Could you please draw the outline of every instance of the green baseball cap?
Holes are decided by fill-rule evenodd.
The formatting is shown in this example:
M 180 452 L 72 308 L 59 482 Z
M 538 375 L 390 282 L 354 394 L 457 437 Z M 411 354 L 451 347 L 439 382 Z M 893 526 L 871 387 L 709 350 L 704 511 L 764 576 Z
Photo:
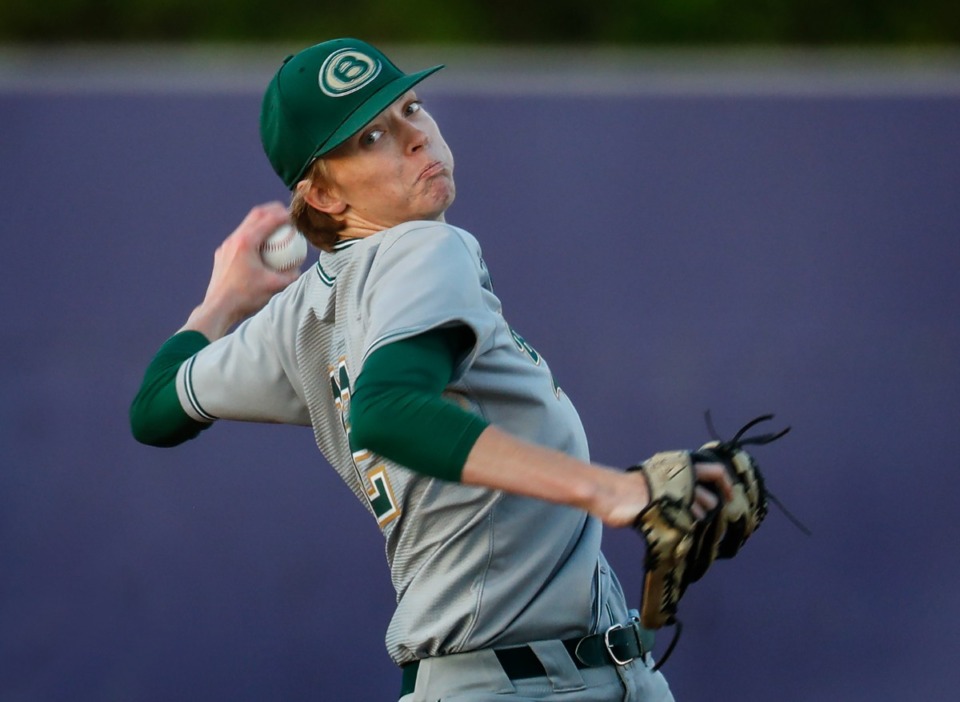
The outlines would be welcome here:
M 331 151 L 355 134 L 413 86 L 444 66 L 440 65 L 409 75 L 404 74 L 381 52 L 366 42 L 349 38 L 341 38 L 318 44 L 286 58 L 266 89 L 260 114 L 260 132 L 263 148 L 273 168 L 288 188 L 293 189 L 315 159 Z

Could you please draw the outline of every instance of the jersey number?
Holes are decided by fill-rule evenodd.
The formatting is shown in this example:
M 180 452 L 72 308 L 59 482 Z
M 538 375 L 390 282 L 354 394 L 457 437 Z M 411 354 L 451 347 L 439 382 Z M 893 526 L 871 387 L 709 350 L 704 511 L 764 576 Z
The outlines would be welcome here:
M 376 455 L 364 449 L 352 452 L 353 465 L 358 479 L 365 492 L 366 498 L 381 528 L 400 515 L 400 510 L 385 466 Z M 351 390 L 350 381 L 346 369 L 345 359 L 341 359 L 336 367 L 330 367 L 331 389 L 349 447 L 350 435 L 350 424 L 349 417 Z

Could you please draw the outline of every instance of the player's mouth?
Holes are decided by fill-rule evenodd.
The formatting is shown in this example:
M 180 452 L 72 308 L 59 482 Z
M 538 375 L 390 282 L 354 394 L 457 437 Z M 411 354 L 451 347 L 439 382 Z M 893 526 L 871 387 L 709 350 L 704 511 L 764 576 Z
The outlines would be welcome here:
M 417 179 L 419 181 L 433 177 L 444 172 L 446 168 L 444 164 L 440 161 L 434 161 L 427 165 L 420 174 Z

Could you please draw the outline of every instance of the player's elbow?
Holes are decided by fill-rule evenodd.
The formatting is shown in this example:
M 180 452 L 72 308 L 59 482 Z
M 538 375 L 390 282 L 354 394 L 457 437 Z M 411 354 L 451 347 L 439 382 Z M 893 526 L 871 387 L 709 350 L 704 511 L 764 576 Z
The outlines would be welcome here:
M 133 438 L 138 442 L 147 446 L 160 447 L 169 447 L 178 444 L 168 436 L 157 426 L 149 421 L 140 410 L 136 402 L 131 406 L 130 415 L 130 427 Z
M 132 406 L 130 414 L 130 427 L 133 438 L 139 443 L 150 446 L 159 447 L 165 447 L 173 445 L 169 443 L 163 435 L 147 422 L 142 419 Z
M 132 433 L 135 440 L 139 443 L 148 446 L 159 448 L 169 448 L 179 445 L 182 441 L 173 440 L 168 437 L 161 434 L 146 431 L 141 428 L 135 428 Z
M 153 447 L 166 448 L 176 446 L 194 438 L 209 425 L 194 421 L 183 412 L 163 412 L 158 410 L 142 392 L 132 402 L 129 413 L 130 430 L 133 437 L 139 443 Z

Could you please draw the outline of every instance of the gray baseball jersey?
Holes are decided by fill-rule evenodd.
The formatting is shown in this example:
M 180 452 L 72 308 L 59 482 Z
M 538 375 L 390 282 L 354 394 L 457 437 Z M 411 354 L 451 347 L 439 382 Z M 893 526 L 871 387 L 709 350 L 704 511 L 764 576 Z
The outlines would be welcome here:
M 430 656 L 588 633 L 596 628 L 604 599 L 623 596 L 600 551 L 601 523 L 579 510 L 423 475 L 367 451 L 350 451 L 350 391 L 370 353 L 385 344 L 435 328 L 460 324 L 471 327 L 477 342 L 457 368 L 444 396 L 518 437 L 588 460 L 587 442 L 575 408 L 556 383 L 544 359 L 505 320 L 476 240 L 467 232 L 443 223 L 409 222 L 366 238 L 343 241 L 256 315 L 182 365 L 176 386 L 184 410 L 196 420 L 230 419 L 312 425 L 319 449 L 378 522 L 386 540 L 386 552 L 398 603 L 386 637 L 389 654 L 399 664 Z

